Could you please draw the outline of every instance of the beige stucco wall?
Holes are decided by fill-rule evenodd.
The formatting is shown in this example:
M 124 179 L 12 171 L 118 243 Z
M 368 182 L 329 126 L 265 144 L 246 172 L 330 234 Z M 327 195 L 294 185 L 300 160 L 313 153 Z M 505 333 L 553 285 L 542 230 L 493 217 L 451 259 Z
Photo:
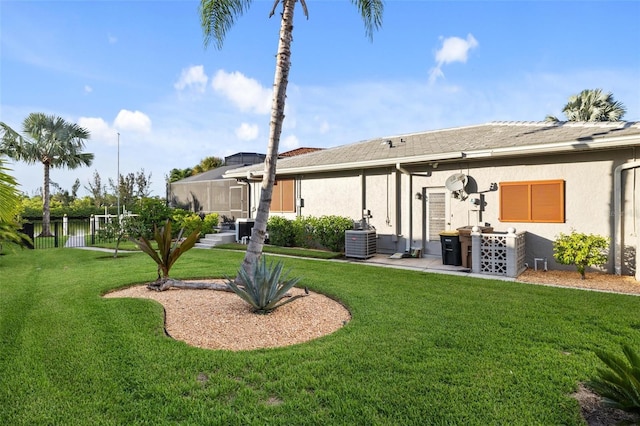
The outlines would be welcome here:
M 638 159 L 633 149 L 614 151 L 609 150 L 588 153 L 557 154 L 552 156 L 522 157 L 500 160 L 465 161 L 439 164 L 436 169 L 429 165 L 418 167 L 391 167 L 335 173 L 313 174 L 295 177 L 298 181 L 296 197 L 304 199 L 304 206 L 294 213 L 283 215 L 292 219 L 297 215 L 309 216 L 340 215 L 360 220 L 363 208 L 370 209 L 372 216 L 369 223 L 377 229 L 379 252 L 390 253 L 423 246 L 424 202 L 414 196 L 428 188 L 441 189 L 450 174 L 461 172 L 470 177 L 466 191 L 481 195 L 485 204 L 479 212 L 469 201 L 451 198 L 449 192 L 447 224 L 449 229 L 478 224 L 490 226 L 497 231 L 506 231 L 510 226 L 519 231 L 527 231 L 526 260 L 531 266 L 535 257 L 546 257 L 551 268 L 556 269 L 568 268 L 553 261 L 552 243 L 559 233 L 569 233 L 573 229 L 579 232 L 603 235 L 613 241 L 614 232 L 613 195 L 613 181 L 614 169 L 621 164 Z M 546 180 L 565 179 L 565 223 L 523 223 L 503 222 L 499 220 L 499 192 L 497 188 L 500 182 Z M 640 168 L 623 173 L 623 193 L 622 234 L 627 256 L 622 274 L 631 274 L 635 268 L 634 247 L 638 245 L 640 229 L 640 198 L 637 193 L 640 186 Z M 253 206 L 257 205 L 259 194 L 259 183 L 253 185 Z M 606 270 L 613 272 L 612 256 Z M 435 247 L 440 241 L 433 241 L 430 246 Z
M 535 257 L 546 257 L 551 267 L 557 269 L 564 268 L 553 261 L 552 242 L 561 233 L 569 233 L 574 228 L 577 232 L 598 234 L 610 238 L 613 244 L 613 194 L 614 188 L 613 177 L 615 167 L 635 158 L 632 149 L 618 152 L 606 151 L 558 155 L 546 157 L 512 159 L 508 161 L 487 161 L 444 165 L 433 171 L 429 178 L 413 177 L 414 186 L 425 187 L 440 185 L 454 172 L 463 172 L 471 178 L 466 190 L 482 194 L 484 201 L 483 209 L 477 212 L 468 201 L 450 199 L 450 229 L 468 225 L 488 225 L 499 231 L 505 231 L 510 227 L 527 231 L 527 252 L 526 261 L 531 265 Z M 547 180 L 565 179 L 565 223 L 531 223 L 503 222 L 499 220 L 499 190 L 490 191 L 492 183 L 520 181 Z M 636 194 L 640 179 L 640 172 L 631 170 L 623 175 L 625 205 L 622 212 L 623 238 L 628 253 L 632 253 L 637 241 L 638 229 L 634 219 L 638 214 L 638 198 Z M 635 261 L 628 258 L 622 273 L 627 274 L 633 272 Z M 613 271 L 613 257 L 607 266 L 608 271 Z M 416 225 L 416 210 L 414 206 L 414 228 Z

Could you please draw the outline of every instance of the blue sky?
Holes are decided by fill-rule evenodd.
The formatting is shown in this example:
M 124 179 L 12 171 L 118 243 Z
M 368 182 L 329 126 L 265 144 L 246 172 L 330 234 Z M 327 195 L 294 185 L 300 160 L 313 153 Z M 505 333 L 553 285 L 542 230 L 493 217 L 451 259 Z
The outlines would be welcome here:
M 550 114 L 563 118 L 561 110 L 570 96 L 583 90 L 601 88 L 627 107 L 626 121 L 640 121 L 640 1 L 452 1 L 386 0 L 382 27 L 370 42 L 356 8 L 348 0 L 308 0 L 309 20 L 297 8 L 285 121 L 280 146 L 281 152 L 300 147 L 332 147 L 372 138 L 497 121 L 538 121 Z M 52 169 L 51 179 L 68 190 L 78 177 L 83 196 L 95 170 L 105 182 L 117 174 L 119 132 L 120 173 L 151 173 L 153 195 L 164 196 L 164 179 L 171 169 L 191 167 L 207 156 L 223 157 L 238 152 L 265 152 L 268 138 L 269 112 L 279 25 L 278 15 L 268 19 L 273 0 L 256 0 L 230 31 L 221 50 L 212 45 L 205 50 L 196 1 L 129 1 L 33 1 L 1 0 L 0 5 L 0 119 L 18 131 L 31 111 L 60 116 L 92 131 L 85 150 L 96 154 L 93 166 L 74 170 Z M 32 196 L 42 184 L 42 164 L 10 163 L 21 190 Z

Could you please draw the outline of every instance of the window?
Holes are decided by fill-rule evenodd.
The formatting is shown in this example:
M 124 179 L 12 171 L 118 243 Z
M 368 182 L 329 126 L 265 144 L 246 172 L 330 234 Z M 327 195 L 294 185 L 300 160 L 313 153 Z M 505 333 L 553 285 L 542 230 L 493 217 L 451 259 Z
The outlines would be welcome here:
M 506 182 L 500 183 L 500 221 L 505 222 L 535 222 L 562 223 L 565 219 L 564 187 L 566 183 L 562 180 L 548 180 L 546 181 Z
M 294 179 L 281 179 L 276 181 L 273 188 L 271 205 L 270 206 L 270 210 L 274 212 L 295 212 Z

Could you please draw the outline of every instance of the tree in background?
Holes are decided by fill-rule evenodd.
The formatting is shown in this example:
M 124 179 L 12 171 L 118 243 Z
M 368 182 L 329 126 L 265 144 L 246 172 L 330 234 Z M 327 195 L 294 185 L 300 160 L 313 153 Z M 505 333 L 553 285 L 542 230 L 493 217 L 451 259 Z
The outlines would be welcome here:
M 193 172 L 192 168 L 180 169 L 175 168 L 170 171 L 170 173 L 168 177 L 168 182 L 175 182 L 186 178 L 192 176 Z
M 210 156 L 211 157 L 206 157 L 201 160 L 199 164 L 195 166 L 192 170 L 193 175 L 202 173 L 211 170 L 215 169 L 224 165 L 224 160 L 218 157 Z
M 60 202 L 63 206 L 68 206 L 74 201 L 78 198 L 77 193 L 80 186 L 80 180 L 76 179 L 72 187 L 70 192 L 66 190 L 56 183 L 52 181 L 51 186 L 57 191 L 51 196 L 52 200 L 56 200 Z
M 40 113 L 31 113 L 23 122 L 23 136 L 4 123 L 0 123 L 0 131 L 2 135 L 2 152 L 14 159 L 32 164 L 38 162 L 42 163 L 44 167 L 43 194 L 43 222 L 41 236 L 52 236 L 50 229 L 50 213 L 49 209 L 50 195 L 50 168 L 66 168 L 73 169 L 83 166 L 90 166 L 94 158 L 93 154 L 83 152 L 86 140 L 90 138 L 90 132 L 74 123 L 70 123 L 59 117 Z
M 100 207 L 105 205 L 107 196 L 106 186 L 102 184 L 101 178 L 97 170 L 94 170 L 93 177 L 92 181 L 88 181 L 88 186 L 85 186 L 85 189 L 90 193 L 94 203 L 94 207 Z
M 595 89 L 591 90 L 587 89 L 580 92 L 580 94 L 571 96 L 562 111 L 565 115 L 568 121 L 600 122 L 607 121 L 620 121 L 626 112 L 626 109 L 622 103 L 614 100 L 612 93 L 605 93 L 600 89 Z M 548 115 L 544 121 L 556 122 L 561 121 L 554 116 Z
M 243 262 L 243 267 L 248 277 L 252 275 L 258 264 L 258 260 L 261 256 L 266 235 L 266 229 L 276 172 L 276 165 L 280 139 L 284 118 L 285 103 L 289 72 L 291 64 L 291 51 L 294 11 L 297 0 L 276 0 L 269 16 L 273 16 L 278 5 L 282 5 L 279 40 L 274 78 L 269 140 L 267 149 L 259 204 L 257 209 L 253 231 Z M 201 25 L 203 30 L 205 46 L 209 45 L 214 40 L 217 48 L 221 48 L 227 32 L 233 25 L 236 19 L 249 9 L 253 0 L 201 0 L 200 7 Z M 362 16 L 367 34 L 371 39 L 374 30 L 382 25 L 383 0 L 351 0 Z M 304 13 L 309 18 L 305 0 L 299 0 Z
M 120 175 L 118 185 L 116 185 L 112 179 L 109 179 L 109 186 L 116 197 L 120 194 L 120 206 L 132 206 L 134 202 L 147 197 L 150 195 L 151 177 L 151 173 L 147 176 L 142 168 L 138 173 L 130 173 L 126 175 Z
M 224 160 L 218 157 L 210 156 L 202 159 L 199 164 L 198 164 L 192 168 L 179 169 L 175 168 L 171 170 L 168 179 L 168 183 L 174 182 L 211 170 L 215 169 L 224 165 Z

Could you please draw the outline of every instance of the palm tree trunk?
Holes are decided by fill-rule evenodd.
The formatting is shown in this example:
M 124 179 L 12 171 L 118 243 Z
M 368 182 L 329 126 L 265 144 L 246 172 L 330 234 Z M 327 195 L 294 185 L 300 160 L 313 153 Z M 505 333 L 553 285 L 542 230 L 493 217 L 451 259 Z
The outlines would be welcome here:
M 276 173 L 276 165 L 278 154 L 279 144 L 284 118 L 284 113 L 290 63 L 294 10 L 296 0 L 283 0 L 283 11 L 282 15 L 274 81 L 274 90 L 270 126 L 270 136 L 265 161 L 265 167 L 261 187 L 260 199 L 255 218 L 253 230 L 243 262 L 243 268 L 252 277 L 253 270 L 262 253 L 266 234 L 266 230 Z
M 44 170 L 43 193 L 43 216 L 42 231 L 39 236 L 44 237 L 48 237 L 52 236 L 50 228 L 50 187 L 49 189 L 50 181 L 50 166 L 48 162 L 44 162 Z

